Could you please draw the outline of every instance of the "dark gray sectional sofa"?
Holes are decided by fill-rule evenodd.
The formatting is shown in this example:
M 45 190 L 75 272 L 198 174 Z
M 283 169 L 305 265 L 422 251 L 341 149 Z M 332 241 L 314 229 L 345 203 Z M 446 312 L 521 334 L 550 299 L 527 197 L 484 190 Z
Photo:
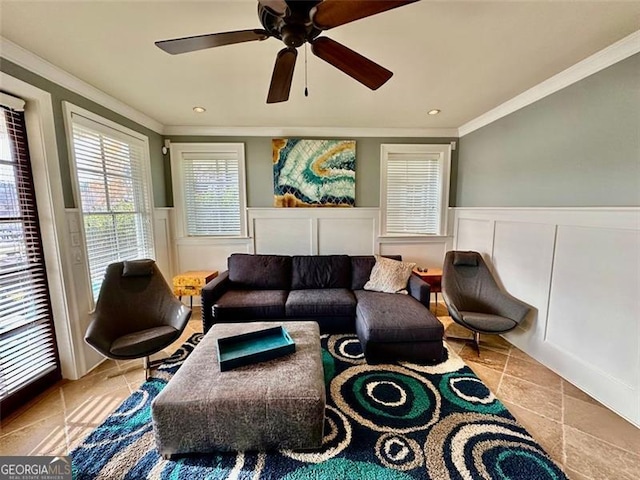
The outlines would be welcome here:
M 322 333 L 357 332 L 368 363 L 375 363 L 398 360 L 432 363 L 441 361 L 443 357 L 443 326 L 429 310 L 430 289 L 428 284 L 415 275 L 411 275 L 407 287 L 408 295 L 367 291 L 363 289 L 375 264 L 375 256 L 322 255 L 300 256 L 233 254 L 228 259 L 228 270 L 223 272 L 202 289 L 202 307 L 203 325 L 205 334 L 213 324 L 220 323 L 266 320 L 308 320 L 317 322 Z

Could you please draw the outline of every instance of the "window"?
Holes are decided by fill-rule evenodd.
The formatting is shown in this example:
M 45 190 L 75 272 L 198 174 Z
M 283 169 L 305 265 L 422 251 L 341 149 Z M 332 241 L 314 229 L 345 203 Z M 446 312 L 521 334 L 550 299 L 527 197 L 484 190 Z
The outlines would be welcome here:
M 70 126 L 71 148 L 76 184 L 76 193 L 81 213 L 93 300 L 97 298 L 107 265 L 114 262 L 139 258 L 154 258 L 151 216 L 148 138 L 66 103 L 68 122 Z
M 246 235 L 245 207 L 244 144 L 229 144 L 201 143 L 199 144 L 171 144 L 171 159 L 176 206 L 178 211 L 178 229 L 182 236 L 191 237 L 211 236 L 216 237 L 237 237 Z
M 446 235 L 446 215 L 448 203 L 450 157 L 450 145 L 434 145 L 418 144 L 408 145 L 382 144 L 381 149 L 381 189 L 382 235 Z
M 0 99 L 0 417 L 5 415 L 24 403 L 32 396 L 61 378 L 45 264 L 35 196 L 31 164 L 29 156 L 23 108 L 24 102 L 2 93 Z

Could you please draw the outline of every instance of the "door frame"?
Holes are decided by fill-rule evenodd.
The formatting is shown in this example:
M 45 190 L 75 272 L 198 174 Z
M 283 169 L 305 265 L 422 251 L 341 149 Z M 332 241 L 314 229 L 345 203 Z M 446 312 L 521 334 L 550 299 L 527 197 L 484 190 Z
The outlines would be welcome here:
M 22 98 L 25 102 L 25 120 L 42 240 L 57 345 L 63 378 L 76 379 L 85 371 L 85 361 L 82 348 L 84 332 L 81 331 L 76 299 L 72 287 L 72 264 L 68 250 L 65 246 L 69 245 L 66 217 L 55 129 L 55 124 L 51 94 L 0 71 L 0 83 L 6 93 Z

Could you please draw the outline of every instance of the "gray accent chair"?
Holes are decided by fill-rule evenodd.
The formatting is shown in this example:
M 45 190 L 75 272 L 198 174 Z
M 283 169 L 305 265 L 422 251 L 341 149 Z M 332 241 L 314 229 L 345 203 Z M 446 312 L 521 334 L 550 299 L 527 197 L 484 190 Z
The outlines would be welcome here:
M 515 328 L 524 319 L 531 309 L 525 304 L 504 291 L 498 285 L 482 257 L 478 252 L 470 251 L 448 251 L 445 257 L 442 280 L 442 293 L 450 315 L 454 321 L 472 331 L 474 335 L 474 342 L 479 355 L 480 334 L 499 334 L 507 332 Z
M 104 356 L 114 359 L 144 359 L 145 377 L 149 379 L 151 365 L 149 357 L 168 346 L 180 337 L 191 315 L 191 311 L 176 298 L 153 260 L 144 259 L 113 263 L 108 266 L 85 338 L 86 342 Z

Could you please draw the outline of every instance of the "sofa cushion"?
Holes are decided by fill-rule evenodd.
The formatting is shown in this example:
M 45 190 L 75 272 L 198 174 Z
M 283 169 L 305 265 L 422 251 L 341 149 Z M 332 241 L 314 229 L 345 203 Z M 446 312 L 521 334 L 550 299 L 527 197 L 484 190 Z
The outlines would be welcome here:
M 389 259 L 376 255 L 376 262 L 371 272 L 370 280 L 364 286 L 364 290 L 370 290 L 389 293 L 407 293 L 406 289 L 409 278 L 416 263 L 403 262 Z
M 351 263 L 347 255 L 315 255 L 311 256 L 292 256 L 292 273 L 291 290 L 310 289 L 335 288 L 349 288 L 351 281 Z
M 290 289 L 291 283 L 291 257 L 287 256 L 273 255 L 233 254 L 228 258 L 229 278 L 235 288 L 252 289 L 282 290 L 286 290 Z
M 277 318 L 281 319 L 285 317 L 285 305 L 288 293 L 286 290 L 229 290 L 220 297 L 213 307 L 213 315 L 216 321 L 243 320 Z
M 362 290 L 354 291 L 357 302 L 357 321 L 361 324 L 359 329 L 367 340 L 380 343 L 428 341 L 442 339 L 444 328 L 442 324 L 427 308 L 411 296 L 400 295 Z
M 336 316 L 355 316 L 356 301 L 354 296 L 350 290 L 344 289 L 305 289 L 303 290 L 292 290 L 287 299 L 285 309 L 287 317 L 305 317 Z
M 350 257 L 351 263 L 351 290 L 361 290 L 370 278 L 371 272 L 376 262 L 375 260 L 375 256 L 371 255 L 355 255 Z M 384 257 L 400 261 L 402 259 L 401 255 L 385 255 Z

